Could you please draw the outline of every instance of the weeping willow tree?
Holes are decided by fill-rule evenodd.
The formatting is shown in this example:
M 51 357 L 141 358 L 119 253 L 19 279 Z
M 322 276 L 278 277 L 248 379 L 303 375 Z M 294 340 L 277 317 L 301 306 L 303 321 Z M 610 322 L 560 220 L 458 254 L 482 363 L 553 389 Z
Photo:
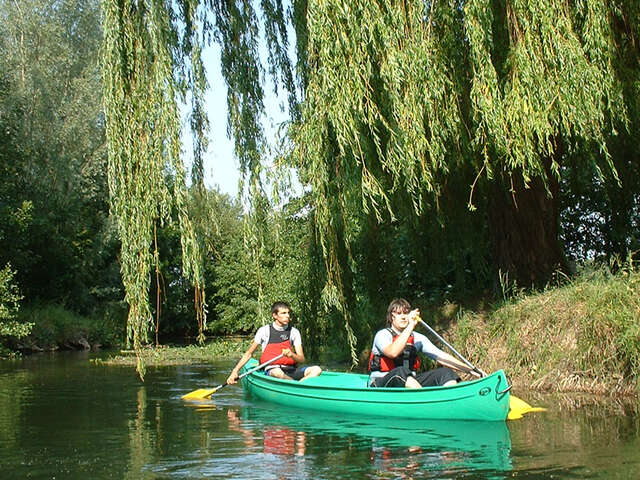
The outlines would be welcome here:
M 121 240 L 121 271 L 129 311 L 126 337 L 136 351 L 138 372 L 143 378 L 145 370 L 139 351 L 148 340 L 149 327 L 152 321 L 148 295 L 151 269 L 154 257 L 151 250 L 154 223 L 168 221 L 172 207 L 177 210 L 182 236 L 183 270 L 195 287 L 200 315 L 204 315 L 203 279 L 200 246 L 188 211 L 186 173 L 181 157 L 179 103 L 189 86 L 195 105 L 193 119 L 197 138 L 202 138 L 206 129 L 198 104 L 202 101 L 203 78 L 198 48 L 192 48 L 193 33 L 189 27 L 194 14 L 188 2 L 182 4 L 182 13 L 187 26 L 181 39 L 170 3 L 151 1 L 125 1 L 104 0 L 104 97 L 109 155 L 108 177 L 112 213 L 116 219 Z M 187 70 L 187 60 L 191 61 L 192 68 Z
M 465 200 L 472 211 L 480 198 L 485 204 L 494 269 L 527 286 L 545 281 L 554 270 L 566 268 L 558 233 L 558 185 L 569 157 L 576 168 L 594 167 L 609 174 L 609 181 L 619 182 L 606 140 L 627 128 L 629 97 L 624 98 L 622 83 L 638 81 L 638 5 L 630 1 L 587 0 L 572 2 L 551 0 L 536 2 L 522 0 L 418 1 L 325 1 L 309 2 L 307 15 L 306 88 L 301 120 L 293 133 L 304 180 L 311 186 L 328 277 L 324 298 L 345 313 L 355 311 L 350 282 L 357 268 L 351 250 L 363 227 L 354 212 L 374 215 L 378 222 L 395 220 L 402 203 L 410 202 L 417 217 L 427 209 L 437 212 L 439 200 L 453 182 L 467 181 Z M 634 72 L 630 79 L 621 79 L 618 67 L 624 55 Z
M 262 13 L 270 73 L 288 92 L 292 121 L 289 133 L 295 150 L 292 163 L 311 192 L 313 216 L 326 271 L 326 283 L 322 296 L 327 308 L 336 308 L 346 320 L 346 331 L 354 362 L 358 323 L 353 313 L 358 311 L 363 258 L 372 252 L 355 252 L 356 242 L 367 229 L 370 239 L 377 225 L 439 215 L 444 204 L 460 225 L 471 211 L 485 219 L 494 269 L 525 285 L 543 282 L 555 270 L 566 265 L 558 234 L 558 189 L 564 170 L 589 167 L 599 173 L 601 182 L 620 183 L 609 148 L 610 141 L 637 121 L 639 7 L 634 0 L 548 0 L 378 1 L 295 0 L 286 8 L 281 0 L 263 0 L 258 4 Z M 184 170 L 181 163 L 176 99 L 189 89 L 198 103 L 200 83 L 182 71 L 200 72 L 199 46 L 213 40 L 222 46 L 222 73 L 228 88 L 229 133 L 233 135 L 236 154 L 255 207 L 260 204 L 265 140 L 261 126 L 264 72 L 259 59 L 259 19 L 254 3 L 244 0 L 105 0 L 105 95 L 110 153 L 110 181 L 113 211 L 118 217 L 123 245 L 123 276 L 131 309 L 129 324 L 134 346 L 140 344 L 149 314 L 146 295 L 152 220 L 165 218 L 172 202 L 179 208 L 187 273 L 198 283 L 197 243 L 184 206 Z M 296 35 L 297 68 L 293 70 L 289 57 L 289 21 Z M 176 177 L 172 192 L 164 180 L 168 170 Z M 248 236 L 259 251 L 260 235 Z

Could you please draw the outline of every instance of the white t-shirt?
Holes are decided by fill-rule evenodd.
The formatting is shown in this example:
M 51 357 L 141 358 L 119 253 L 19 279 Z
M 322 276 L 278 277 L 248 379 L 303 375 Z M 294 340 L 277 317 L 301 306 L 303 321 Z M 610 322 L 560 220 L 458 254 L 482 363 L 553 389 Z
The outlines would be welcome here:
M 423 353 L 432 359 L 436 360 L 445 353 L 437 347 L 423 334 L 413 331 L 414 345 L 417 351 Z M 393 342 L 393 335 L 389 329 L 385 328 L 377 332 L 374 338 L 372 353 L 375 355 L 384 355 L 383 352 L 385 348 Z M 383 377 L 389 372 L 375 371 L 370 373 L 370 382 L 377 378 Z M 399 335 L 399 333 L 394 330 L 395 334 Z
M 259 328 L 256 333 L 254 338 L 254 342 L 261 345 L 263 352 L 268 343 L 270 334 L 270 326 L 272 326 L 268 324 Z M 296 346 L 301 345 L 301 336 L 299 330 L 294 327 L 291 327 L 290 336 L 290 340 L 291 346 L 295 348 Z M 284 331 L 286 328 L 278 327 L 274 321 L 273 325 L 274 329 L 278 331 Z

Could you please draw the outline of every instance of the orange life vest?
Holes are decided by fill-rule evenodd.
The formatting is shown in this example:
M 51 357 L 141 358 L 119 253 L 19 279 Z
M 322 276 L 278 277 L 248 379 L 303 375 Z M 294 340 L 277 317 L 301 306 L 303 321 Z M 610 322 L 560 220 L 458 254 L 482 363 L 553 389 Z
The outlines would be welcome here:
M 411 334 L 402 353 L 395 358 L 391 358 L 384 355 L 379 355 L 371 352 L 369 360 L 369 372 L 376 371 L 388 372 L 395 368 L 403 366 L 409 368 L 413 371 L 417 371 L 419 369 L 421 362 L 416 348 L 414 344 L 414 335 Z M 387 329 L 392 333 L 392 341 L 395 341 L 398 336 L 391 328 Z

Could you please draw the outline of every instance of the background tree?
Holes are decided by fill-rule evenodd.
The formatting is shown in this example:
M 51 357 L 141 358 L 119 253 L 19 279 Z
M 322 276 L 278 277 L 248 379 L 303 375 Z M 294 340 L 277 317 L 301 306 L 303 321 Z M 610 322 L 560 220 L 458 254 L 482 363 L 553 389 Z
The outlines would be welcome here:
M 104 147 L 104 121 L 101 105 L 101 80 L 97 55 L 101 42 L 100 11 L 98 1 L 63 1 L 29 0 L 18 2 L 3 0 L 0 4 L 0 133 L 0 265 L 10 261 L 16 272 L 15 279 L 27 302 L 56 303 L 85 314 L 91 312 L 99 302 L 118 298 L 118 278 L 111 275 L 116 245 L 107 218 L 106 153 Z
M 0 339 L 13 338 L 20 338 L 29 334 L 33 325 L 29 323 L 17 322 L 16 317 L 19 307 L 19 303 L 22 298 L 18 289 L 13 280 L 14 273 L 9 264 L 0 270 Z M 3 342 L 0 342 L 0 355 L 4 354 L 3 349 Z

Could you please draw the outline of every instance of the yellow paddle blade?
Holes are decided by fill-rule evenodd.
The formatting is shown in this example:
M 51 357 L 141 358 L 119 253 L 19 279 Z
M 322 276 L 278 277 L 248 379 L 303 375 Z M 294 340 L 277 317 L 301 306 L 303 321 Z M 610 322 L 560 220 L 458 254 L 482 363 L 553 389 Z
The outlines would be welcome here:
M 507 419 L 513 420 L 522 418 L 525 414 L 533 412 L 537 412 L 546 411 L 546 408 L 540 407 L 533 407 L 521 399 L 513 395 L 510 395 L 510 408 Z
M 194 400 L 208 398 L 219 389 L 217 387 L 212 389 L 198 389 L 186 394 L 181 397 L 184 400 Z

